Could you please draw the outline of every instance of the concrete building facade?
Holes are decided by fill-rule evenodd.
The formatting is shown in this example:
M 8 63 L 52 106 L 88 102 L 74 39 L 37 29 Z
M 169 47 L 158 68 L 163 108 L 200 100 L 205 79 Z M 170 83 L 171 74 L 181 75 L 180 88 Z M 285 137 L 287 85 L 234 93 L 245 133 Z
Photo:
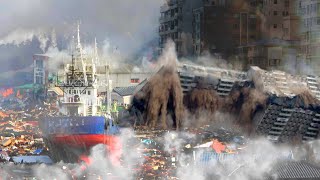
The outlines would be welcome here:
M 142 69 L 144 68 L 137 69 L 132 65 L 126 64 L 122 64 L 118 67 L 112 67 L 109 72 L 109 79 L 111 80 L 113 89 L 114 88 L 119 88 L 126 87 L 135 86 L 139 84 L 145 80 L 150 78 L 156 71 L 156 69 Z M 97 82 L 108 84 L 106 82 L 107 77 L 106 70 L 104 67 L 97 67 L 97 73 L 98 77 Z M 101 88 L 100 92 L 101 92 L 105 91 Z
M 278 68 L 282 70 L 292 69 L 304 63 L 300 60 L 306 60 L 307 64 L 317 67 L 317 59 L 320 46 L 320 35 L 319 31 L 320 25 L 320 18 L 319 14 L 320 0 L 168 0 L 168 3 L 161 7 L 161 13 L 159 33 L 160 37 L 159 44 L 160 48 L 159 53 L 161 53 L 167 40 L 172 39 L 175 43 L 178 56 L 181 57 L 190 56 L 197 57 L 208 54 L 212 55 L 217 58 L 226 59 L 229 64 L 235 61 L 236 65 L 240 62 L 246 68 L 253 65 L 266 69 L 274 69 Z
M 320 72 L 319 70 L 320 64 L 318 60 L 320 56 L 320 1 L 318 0 L 299 0 L 298 3 L 298 12 L 301 19 L 300 31 L 301 33 L 301 53 L 303 57 L 302 57 L 306 62 L 308 66 L 314 67 L 315 74 L 319 74 Z
M 296 67 L 298 62 L 297 57 L 299 53 L 300 40 L 299 29 L 300 20 L 297 14 L 297 4 L 295 0 L 266 0 L 257 2 L 258 4 L 261 3 L 257 13 L 261 22 L 261 38 L 255 42 L 249 44 L 244 46 L 240 47 L 242 51 L 243 55 L 243 60 L 246 61 L 247 67 L 252 66 L 258 66 L 265 69 L 279 69 L 284 70 Z
M 176 45 L 176 49 L 178 57 L 187 56 L 191 56 L 193 53 L 192 33 L 193 29 L 192 19 L 193 17 L 193 10 L 201 5 L 201 1 L 195 0 L 168 0 L 160 9 L 161 16 L 159 20 L 160 24 L 159 29 L 159 53 L 160 55 L 168 39 L 170 39 L 174 41 Z
M 255 41 L 260 38 L 260 21 L 256 14 L 255 8 L 249 5 L 248 1 L 237 1 L 233 0 L 225 1 L 207 0 L 203 0 L 203 6 L 194 10 L 194 36 L 193 34 L 194 42 L 194 50 L 196 57 L 206 52 L 213 54 L 219 54 L 224 58 L 229 58 L 227 57 L 238 53 L 238 47 Z
M 285 19 L 293 13 L 292 11 L 294 6 L 295 0 L 264 0 L 263 2 L 262 9 L 263 21 L 262 26 L 263 38 L 266 39 L 284 39 L 285 34 L 284 31 L 288 31 L 287 28 L 289 27 L 284 27 L 284 23 Z
M 48 85 L 48 68 L 49 64 L 48 63 L 49 57 L 44 55 L 38 54 L 34 54 L 36 55 L 33 55 L 34 68 L 33 73 L 34 71 L 34 78 L 33 83 L 38 85 L 45 86 L 47 83 Z

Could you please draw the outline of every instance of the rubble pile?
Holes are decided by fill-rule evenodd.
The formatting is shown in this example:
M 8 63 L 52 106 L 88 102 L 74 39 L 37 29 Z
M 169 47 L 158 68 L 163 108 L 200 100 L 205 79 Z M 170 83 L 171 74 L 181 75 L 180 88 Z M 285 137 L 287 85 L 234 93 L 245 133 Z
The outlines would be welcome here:
M 2 96 L 0 99 L 0 152 L 4 152 L 3 153 L 2 159 L 9 160 L 11 157 L 18 156 L 47 154 L 47 149 L 43 140 L 41 131 L 39 125 L 41 118 L 45 116 L 54 116 L 58 114 L 58 109 L 56 108 L 54 103 L 44 102 L 43 101 L 39 103 L 39 100 L 35 100 L 32 98 L 32 94 L 26 95 L 23 97 L 12 94 L 7 96 Z
M 161 146 L 161 144 L 152 139 L 148 138 L 144 138 L 140 140 L 145 146 L 146 147 L 142 149 L 138 149 L 143 156 L 144 160 L 143 164 L 142 164 L 135 169 L 138 177 L 151 178 L 158 177 L 156 178 L 163 177 L 168 177 L 169 179 L 173 179 L 175 175 L 174 172 L 175 174 L 176 167 L 172 166 L 172 160 L 169 154 L 165 152 Z
M 207 125 L 199 128 L 191 128 L 183 129 L 183 131 L 177 133 L 166 130 L 137 130 L 137 138 L 144 148 L 136 150 L 143 155 L 144 161 L 142 164 L 135 166 L 134 170 L 136 173 L 137 177 L 144 178 L 154 178 L 177 179 L 177 170 L 182 166 L 197 164 L 201 165 L 213 160 L 218 161 L 223 161 L 236 156 L 238 154 L 247 146 L 247 139 L 238 132 L 233 131 L 222 128 L 218 128 Z M 192 158 L 196 155 L 197 158 Z
M 45 150 L 45 146 L 43 141 L 41 137 L 39 137 L 35 138 L 34 136 L 30 135 L 20 135 L 22 136 L 14 137 L 4 137 L 2 136 L 0 137 L 2 142 L 0 147 L 2 151 L 6 152 L 7 153 L 9 157 L 21 155 L 37 155 L 42 154 Z

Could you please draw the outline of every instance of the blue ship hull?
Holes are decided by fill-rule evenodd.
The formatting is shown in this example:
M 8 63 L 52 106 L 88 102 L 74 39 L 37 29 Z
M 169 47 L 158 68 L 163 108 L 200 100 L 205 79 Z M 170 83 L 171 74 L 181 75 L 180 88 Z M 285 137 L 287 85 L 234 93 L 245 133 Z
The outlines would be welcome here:
M 60 117 L 48 117 L 42 121 L 41 126 L 44 136 L 48 145 L 54 154 L 54 158 L 57 161 L 63 160 L 66 161 L 65 157 L 71 154 L 75 154 L 77 158 L 78 157 L 94 146 L 98 144 L 103 144 L 107 145 L 109 154 L 118 158 L 118 154 L 121 153 L 121 146 L 120 139 L 116 136 L 119 131 L 118 127 L 114 125 L 112 120 L 106 120 L 105 117 L 99 116 L 85 116 L 69 117 L 64 116 Z M 63 158 L 55 158 L 57 156 L 61 157 Z
M 106 129 L 105 127 L 106 121 L 104 117 L 100 116 L 86 116 L 82 117 L 49 117 L 45 119 L 44 119 L 42 128 L 45 135 L 60 135 L 64 134 L 65 135 L 70 134 L 68 135 L 77 134 L 104 134 Z

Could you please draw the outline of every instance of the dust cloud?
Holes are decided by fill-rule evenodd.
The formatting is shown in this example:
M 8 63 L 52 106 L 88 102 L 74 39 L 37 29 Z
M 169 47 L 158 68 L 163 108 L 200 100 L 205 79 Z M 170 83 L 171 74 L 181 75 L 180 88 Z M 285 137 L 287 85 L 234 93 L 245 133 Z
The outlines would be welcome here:
M 177 60 L 174 47 L 174 44 L 169 42 L 166 46 L 165 53 L 159 58 L 158 65 L 160 69 L 148 82 L 142 90 L 139 99 L 143 99 L 146 107 L 146 115 L 147 119 L 145 125 L 150 126 L 148 127 L 156 128 L 160 121 L 162 129 L 168 129 L 168 128 L 167 115 L 171 114 L 173 122 L 171 122 L 173 128 L 179 129 L 181 126 L 181 122 L 183 114 L 183 96 L 179 77 L 177 73 Z

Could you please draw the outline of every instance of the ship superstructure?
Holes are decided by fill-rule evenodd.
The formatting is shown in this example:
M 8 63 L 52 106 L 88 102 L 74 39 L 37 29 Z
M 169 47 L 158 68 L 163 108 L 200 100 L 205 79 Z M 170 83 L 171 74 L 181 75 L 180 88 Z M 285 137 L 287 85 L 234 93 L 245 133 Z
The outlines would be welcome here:
M 96 41 L 95 44 L 95 48 L 94 55 L 90 56 L 86 53 L 82 47 L 80 40 L 80 35 L 79 24 L 78 27 L 77 40 L 72 50 L 72 60 L 71 64 L 65 64 L 64 67 L 61 82 L 56 85 L 64 90 L 64 95 L 60 102 L 61 107 L 60 110 L 62 114 L 69 116 L 98 116 L 103 115 L 101 108 L 102 104 L 105 100 L 105 96 L 98 96 L 98 86 L 103 85 L 108 92 L 110 92 L 110 88 L 108 90 L 107 87 L 110 87 L 110 82 L 107 79 L 107 83 L 103 83 L 97 82 L 98 76 L 96 68 L 99 62 L 97 52 Z M 105 76 L 108 76 L 109 69 L 107 65 L 105 65 Z M 110 100 L 106 102 L 110 103 Z
M 93 57 L 88 55 L 81 46 L 79 25 L 78 24 L 77 35 L 77 39 L 72 50 L 72 56 L 71 63 L 67 63 L 63 65 L 62 73 L 58 73 L 56 86 L 61 88 L 64 93 L 59 102 L 60 113 L 64 115 L 56 117 L 46 117 L 42 120 L 41 127 L 44 134 L 46 143 L 51 150 L 52 158 L 57 162 L 62 160 L 66 162 L 73 162 L 78 160 L 83 155 L 87 154 L 90 148 L 98 144 L 103 144 L 107 146 L 107 152 L 113 162 L 118 162 L 121 149 L 117 135 L 120 132 L 118 126 L 114 124 L 113 118 L 110 113 L 111 93 L 111 82 L 109 79 L 109 65 L 99 62 L 97 51 L 97 46 L 95 41 L 95 49 Z M 103 74 L 97 74 L 97 67 L 105 69 Z M 99 86 L 105 93 L 98 92 Z M 108 104 L 106 108 L 102 108 L 104 104 Z M 98 76 L 104 76 L 104 81 Z

